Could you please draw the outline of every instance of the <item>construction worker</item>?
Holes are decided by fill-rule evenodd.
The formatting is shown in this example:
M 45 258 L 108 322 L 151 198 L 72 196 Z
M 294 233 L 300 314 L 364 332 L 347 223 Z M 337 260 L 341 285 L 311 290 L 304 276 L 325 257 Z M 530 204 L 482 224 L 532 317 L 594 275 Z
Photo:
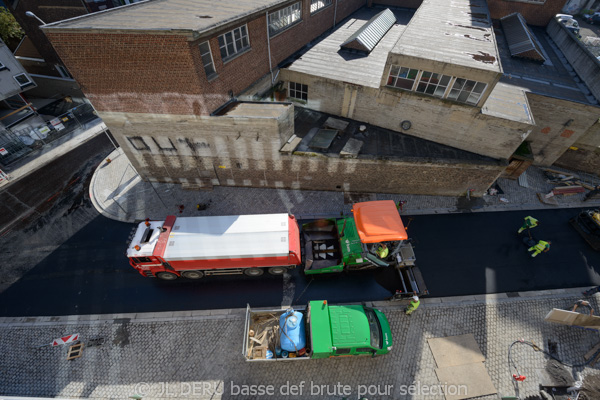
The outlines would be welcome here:
M 389 253 L 389 250 L 386 244 L 384 243 L 382 243 L 376 252 L 377 256 L 382 259 L 388 258 L 387 257 Z
M 410 302 L 404 310 L 406 315 L 410 315 L 419 307 L 420 303 L 418 296 L 417 297 L 416 295 L 411 298 Z
M 551 242 L 549 240 L 548 242 L 540 240 L 537 244 L 529 248 L 528 251 L 534 251 L 531 255 L 531 257 L 535 257 L 542 252 L 546 252 L 550 250 L 550 246 Z
M 533 228 L 537 226 L 538 226 L 538 220 L 530 216 L 526 216 L 524 219 L 524 221 L 523 225 L 518 231 L 519 235 L 523 230 Z

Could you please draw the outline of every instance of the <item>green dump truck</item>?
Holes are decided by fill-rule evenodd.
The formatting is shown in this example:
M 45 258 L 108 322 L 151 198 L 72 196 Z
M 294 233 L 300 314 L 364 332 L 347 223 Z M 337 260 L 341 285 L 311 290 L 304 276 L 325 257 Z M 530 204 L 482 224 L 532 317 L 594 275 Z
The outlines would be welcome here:
M 252 310 L 248 305 L 246 316 L 243 348 L 242 353 L 247 361 L 287 361 L 346 356 L 375 356 L 389 353 L 392 348 L 392 336 L 389 323 L 385 315 L 379 310 L 361 305 L 330 305 L 325 301 L 310 301 L 306 307 L 288 309 Z
M 404 295 L 423 295 L 428 294 L 421 272 L 415 264 L 416 258 L 405 227 L 393 200 L 354 203 L 351 216 L 317 220 L 302 225 L 302 235 L 304 243 L 304 273 L 308 275 L 317 274 L 329 274 L 352 270 L 358 270 L 389 267 L 398 269 L 402 287 L 398 288 L 398 293 Z M 383 254 L 377 251 L 383 247 L 388 250 Z

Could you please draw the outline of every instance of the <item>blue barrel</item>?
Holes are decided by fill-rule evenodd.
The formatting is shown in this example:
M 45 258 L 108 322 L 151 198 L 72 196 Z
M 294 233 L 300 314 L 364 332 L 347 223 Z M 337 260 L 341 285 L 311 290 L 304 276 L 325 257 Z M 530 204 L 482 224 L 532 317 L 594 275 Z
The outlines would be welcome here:
M 282 349 L 291 352 L 295 352 L 305 347 L 306 343 L 305 325 L 303 320 L 304 316 L 301 312 L 297 312 L 292 309 L 290 309 L 280 316 L 280 327 L 282 331 L 280 337 L 280 344 Z

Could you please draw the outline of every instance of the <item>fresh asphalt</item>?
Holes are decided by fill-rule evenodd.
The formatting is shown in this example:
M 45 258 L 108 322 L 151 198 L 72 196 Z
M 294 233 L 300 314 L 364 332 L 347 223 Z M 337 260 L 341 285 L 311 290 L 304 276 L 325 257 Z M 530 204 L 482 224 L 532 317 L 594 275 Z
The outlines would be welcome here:
M 291 272 L 288 278 L 265 275 L 253 278 L 239 275 L 207 277 L 198 281 L 180 280 L 167 282 L 141 276 L 130 266 L 125 256 L 126 242 L 133 225 L 109 220 L 99 215 L 0 295 L 0 316 L 34 316 L 167 311 L 209 309 L 269 306 L 293 303 L 300 304 L 312 299 L 326 299 L 335 303 L 381 300 L 389 296 L 399 285 L 392 269 L 329 276 L 305 277 L 301 267 Z M 409 235 L 414 241 L 417 262 L 432 297 L 508 292 L 600 285 L 600 253 L 593 251 L 567 222 L 579 209 L 558 209 L 552 210 L 428 215 L 411 217 L 403 216 Z M 530 214 L 540 220 L 540 225 L 531 231 L 535 238 L 553 242 L 550 251 L 531 259 L 522 239 L 528 233 L 516 234 L 524 217 Z

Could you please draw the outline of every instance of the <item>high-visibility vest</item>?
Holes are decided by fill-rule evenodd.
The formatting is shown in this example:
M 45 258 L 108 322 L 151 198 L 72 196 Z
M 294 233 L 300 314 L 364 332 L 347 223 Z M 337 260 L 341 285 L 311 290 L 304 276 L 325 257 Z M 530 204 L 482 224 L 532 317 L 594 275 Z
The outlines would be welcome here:
M 550 247 L 549 243 L 541 240 L 537 243 L 536 248 L 538 248 L 540 250 L 545 250 L 546 248 L 549 249 Z
M 538 222 L 538 220 L 530 216 L 526 216 L 528 217 L 525 217 L 525 222 L 528 226 L 533 227 L 537 226 Z
M 389 253 L 389 248 L 385 247 L 386 248 L 380 247 L 379 248 L 377 251 L 377 255 L 382 259 L 387 257 Z

